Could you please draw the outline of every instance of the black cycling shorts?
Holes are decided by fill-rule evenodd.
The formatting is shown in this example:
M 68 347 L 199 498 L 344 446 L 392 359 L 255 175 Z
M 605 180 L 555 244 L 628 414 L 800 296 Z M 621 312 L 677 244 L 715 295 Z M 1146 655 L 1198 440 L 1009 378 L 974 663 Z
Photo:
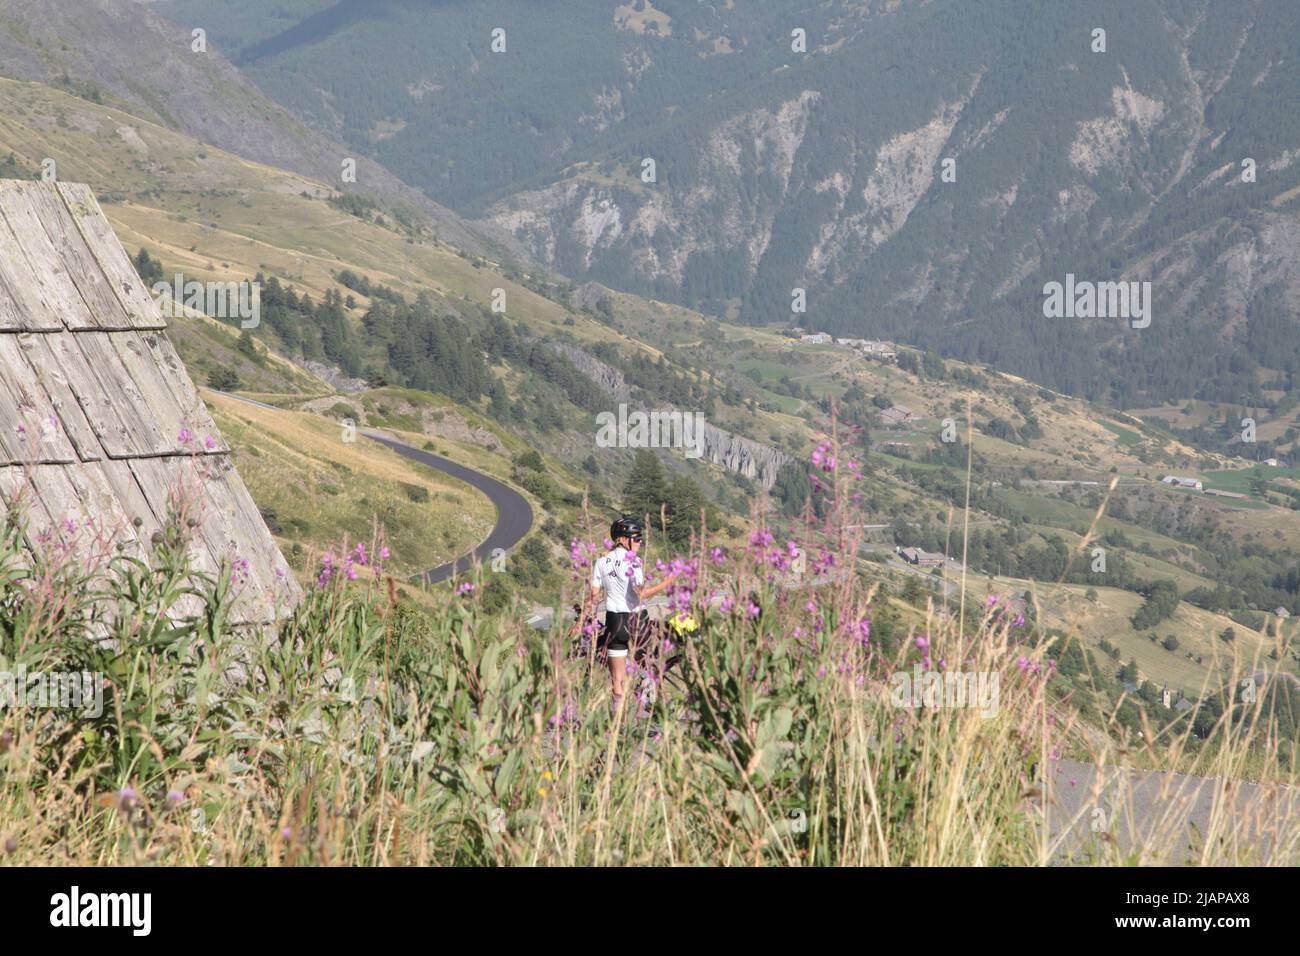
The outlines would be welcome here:
M 646 615 L 644 611 L 632 612 L 622 612 L 606 611 L 605 624 L 599 645 L 604 649 L 609 657 L 625 657 L 628 653 L 629 646 L 634 636 L 634 632 Z

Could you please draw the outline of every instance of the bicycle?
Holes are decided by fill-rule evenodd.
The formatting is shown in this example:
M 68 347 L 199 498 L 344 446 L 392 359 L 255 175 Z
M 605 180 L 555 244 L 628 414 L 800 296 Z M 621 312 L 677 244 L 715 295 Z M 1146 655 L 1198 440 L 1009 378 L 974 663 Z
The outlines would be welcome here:
M 650 704 L 657 698 L 658 687 L 665 682 L 684 695 L 688 689 L 680 670 L 684 657 L 680 650 L 680 644 L 684 636 L 669 620 L 652 620 L 643 608 L 633 619 L 629 656 L 642 680 L 637 696 L 644 704 L 649 683 Z M 607 666 L 604 622 L 599 620 L 594 612 L 586 613 L 581 605 L 574 605 L 575 623 L 570 635 L 570 658 L 588 661 L 588 677 L 598 664 L 602 669 Z

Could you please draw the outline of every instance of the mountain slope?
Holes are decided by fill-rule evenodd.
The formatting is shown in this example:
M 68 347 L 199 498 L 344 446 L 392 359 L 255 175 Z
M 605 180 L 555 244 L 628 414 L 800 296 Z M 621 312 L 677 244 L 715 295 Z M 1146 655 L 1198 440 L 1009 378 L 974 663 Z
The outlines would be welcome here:
M 888 335 L 1015 371 L 1039 382 L 1124 405 L 1143 397 L 1258 398 L 1266 387 L 1285 388 L 1300 367 L 1300 338 L 1293 318 L 1300 291 L 1299 127 L 1280 104 L 1300 98 L 1296 58 L 1280 38 L 1300 33 L 1294 5 L 1255 4 L 1244 22 L 1202 7 L 1204 16 L 1180 25 L 1147 4 L 1138 9 L 1102 4 L 1077 13 L 1027 11 L 1010 26 L 1018 5 L 934 5 L 844 46 L 842 54 L 779 72 L 727 115 L 683 117 L 630 141 L 613 160 L 570 168 L 553 183 L 498 201 L 485 218 L 520 235 L 534 256 L 565 272 L 758 322 L 789 314 L 793 289 L 808 289 L 807 326 L 845 333 Z M 1092 282 L 1123 279 L 1152 282 L 1154 327 L 1138 335 L 1118 321 L 1044 319 L 1042 287 L 1072 274 Z M 930 39 L 934 48 L 872 75 L 870 97 L 854 95 L 862 63 L 879 64 Z M 657 158 L 662 182 L 648 187 L 634 179 L 641 155 Z M 1108 53 L 1092 54 L 1086 44 L 1092 22 L 1110 25 Z M 1242 159 L 1255 160 L 1257 182 L 1241 182 Z M 943 161 L 954 161 L 955 182 L 942 180 Z M 1212 42 L 1230 30 L 1238 42 L 1225 48 Z M 1228 342 L 1241 353 L 1229 362 Z
M 435 197 L 514 235 L 533 259 L 567 274 L 757 324 L 791 314 L 792 289 L 807 289 L 806 325 L 835 331 L 892 336 L 1124 407 L 1193 397 L 1267 405 L 1300 373 L 1300 336 L 1294 318 L 1300 284 L 1300 118 L 1284 105 L 1300 100 L 1300 8 L 1287 0 L 1167 0 L 1050 5 L 1020 0 L 752 5 L 638 0 L 616 8 L 521 2 L 303 6 L 299 21 L 328 28 L 301 31 L 247 1 L 170 0 L 159 9 L 181 18 L 212 14 L 259 84 L 321 128 L 369 152 Z M 1091 282 L 1151 281 L 1153 326 L 1139 333 L 1122 319 L 1047 320 L 1042 288 L 1069 275 Z M 496 26 L 507 30 L 507 54 L 487 50 Z M 795 28 L 807 30 L 807 53 L 791 50 Z M 656 182 L 641 180 L 645 158 L 656 161 Z M 1096 28 L 1106 29 L 1105 52 L 1093 52 Z M 1246 159 L 1254 162 L 1254 182 L 1242 181 Z
M 428 219 L 442 237 L 469 251 L 486 251 L 483 235 L 449 210 L 433 202 L 370 159 L 329 140 L 270 99 L 228 62 L 212 41 L 203 52 L 196 52 L 190 26 L 181 27 L 158 15 L 148 5 L 127 0 L 62 0 L 53 4 L 35 4 L 21 0 L 0 0 L 0 76 L 55 85 L 97 102 L 108 103 L 244 157 L 316 178 L 345 191 L 354 191 L 409 210 Z M 341 177 L 343 160 L 357 159 L 356 184 L 345 183 Z
M 264 276 L 267 304 L 272 286 L 318 302 L 337 301 L 330 314 L 270 308 L 246 349 L 234 324 L 177 318 L 169 334 L 198 382 L 231 365 L 245 387 L 284 413 L 214 398 L 212 405 L 258 504 L 275 512 L 282 543 L 304 577 L 314 572 L 307 556 L 345 534 L 355 541 L 376 515 L 397 528 L 394 570 L 413 573 L 472 547 L 483 503 L 354 443 L 341 449 L 341 419 L 398 432 L 406 441 L 516 484 L 532 495 L 543 553 L 560 562 L 570 537 L 616 512 L 634 449 L 597 447 L 597 412 L 669 404 L 703 413 L 708 424 L 753 443 L 729 465 L 784 460 L 770 495 L 746 475 L 665 449 L 660 458 L 672 479 L 691 478 L 721 515 L 718 542 L 743 546 L 755 521 L 797 537 L 800 486 L 791 483 L 829 432 L 834 401 L 844 459 L 864 462 L 860 498 L 875 529 L 862 571 L 904 592 L 915 573 L 887 557 L 895 543 L 962 555 L 968 414 L 972 420 L 970 571 L 998 575 L 997 588 L 1022 593 L 1031 581 L 1058 581 L 1073 560 L 1075 590 L 1093 584 L 1076 573 L 1091 560 L 1081 548 L 1111 476 L 1120 480 L 1092 539 L 1109 549 L 1112 571 L 1096 580 L 1101 598 L 1083 635 L 1096 646 L 1140 603 L 1135 589 L 1160 578 L 1173 579 L 1187 600 L 1176 625 L 1204 635 L 1223 630 L 1215 610 L 1242 617 L 1242 642 L 1264 647 L 1259 608 L 1300 607 L 1300 575 L 1291 543 L 1300 533 L 1300 512 L 1286 506 L 1299 474 L 1283 468 L 1264 475 L 1262 492 L 1245 467 L 1178 440 L 1165 430 L 995 372 L 904 351 L 899 364 L 870 360 L 841 345 L 798 345 L 787 330 L 722 323 L 688 309 L 591 286 L 566 289 L 323 201 L 324 184 L 232 156 L 154 123 L 35 84 L 0 81 L 0 160 L 32 175 L 40 156 L 53 156 L 66 179 L 91 181 L 127 250 L 148 249 L 170 275 L 225 282 Z M 389 338 L 376 320 L 393 293 L 449 329 L 484 377 L 454 396 L 411 387 L 417 377 L 450 367 L 452 355 L 420 349 L 416 335 Z M 345 392 L 276 358 L 277 350 L 299 365 L 327 345 L 320 323 L 338 318 L 373 388 Z M 1182 494 L 1158 482 L 1169 471 L 1202 475 L 1208 487 L 1236 488 L 1250 494 L 1243 502 Z M 1183 680 L 1193 664 L 1158 646 L 1139 656 L 1143 672 Z M 525 568 L 519 584 L 536 600 L 555 601 L 559 583 Z M 891 402 L 912 409 L 911 423 L 891 426 L 879 414 Z M 509 302 L 505 318 L 490 311 L 498 288 Z M 530 449 L 542 453 L 540 468 L 518 466 Z M 941 441 L 946 419 L 957 425 L 957 443 Z M 1294 409 L 1266 426 L 1295 424 Z M 1048 606 L 1065 601 L 1044 585 Z M 1095 483 L 1060 489 L 1060 480 Z

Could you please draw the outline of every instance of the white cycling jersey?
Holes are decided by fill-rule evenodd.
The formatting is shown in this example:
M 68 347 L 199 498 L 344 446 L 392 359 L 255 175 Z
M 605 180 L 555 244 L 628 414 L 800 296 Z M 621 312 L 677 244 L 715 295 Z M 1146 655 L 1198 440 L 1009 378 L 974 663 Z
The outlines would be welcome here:
M 644 586 L 645 581 L 643 564 L 640 558 L 632 552 L 620 546 L 593 562 L 592 586 L 602 588 L 605 596 L 605 607 L 607 612 L 633 612 L 639 607 L 638 588 Z

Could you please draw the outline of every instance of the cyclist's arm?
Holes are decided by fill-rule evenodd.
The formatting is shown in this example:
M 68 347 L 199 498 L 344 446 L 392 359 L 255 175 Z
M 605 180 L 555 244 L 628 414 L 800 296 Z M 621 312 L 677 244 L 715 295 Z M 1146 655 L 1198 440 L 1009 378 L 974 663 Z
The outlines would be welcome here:
M 669 574 L 666 578 L 652 586 L 646 588 L 640 592 L 640 598 L 647 599 L 654 596 L 665 589 L 675 581 L 676 574 Z

